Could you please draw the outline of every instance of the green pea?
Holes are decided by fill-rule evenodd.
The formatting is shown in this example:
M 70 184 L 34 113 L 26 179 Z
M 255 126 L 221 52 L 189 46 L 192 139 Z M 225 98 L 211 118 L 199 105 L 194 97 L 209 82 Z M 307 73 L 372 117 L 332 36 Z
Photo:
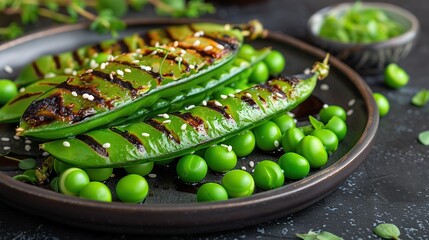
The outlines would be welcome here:
M 249 155 L 254 150 L 255 146 L 255 137 L 252 131 L 248 130 L 244 131 L 245 132 L 240 133 L 234 137 L 225 141 L 224 144 L 226 145 L 230 145 L 235 153 L 237 157 L 244 157 Z
M 154 166 L 154 162 L 148 162 L 146 163 L 138 164 L 126 167 L 124 167 L 124 169 L 127 173 L 132 174 L 137 174 L 141 176 L 145 176 L 147 175 L 153 170 Z
M 186 155 L 182 157 L 181 157 L 178 162 L 176 167 L 176 171 L 180 179 L 185 182 L 193 183 L 201 181 L 206 176 L 208 169 L 207 165 L 204 159 L 199 156 L 195 155 Z
M 269 72 L 268 68 L 264 62 L 260 62 L 254 65 L 251 75 L 249 77 L 249 82 L 256 83 L 262 83 L 268 80 L 269 76 Z
M 217 183 L 210 182 L 204 184 L 198 189 L 197 194 L 197 201 L 199 202 L 218 201 L 227 200 L 228 198 L 228 194 L 224 187 L 221 185 Z
M 15 97 L 18 93 L 18 90 L 16 85 L 13 81 L 6 79 L 0 79 L 0 106 L 5 104 L 10 100 Z
M 208 166 L 211 170 L 218 172 L 224 172 L 228 171 L 232 169 L 236 166 L 237 162 L 237 157 L 233 150 L 232 149 L 228 149 L 228 147 L 216 145 L 217 146 L 212 146 L 208 148 L 207 149 L 204 156 L 204 160 L 205 159 Z
M 255 186 L 254 180 L 250 174 L 248 172 L 241 170 L 236 169 L 231 171 L 227 172 L 222 179 L 222 185 L 226 190 L 228 194 L 228 196 L 232 198 L 243 197 L 249 196 L 253 194 Z
M 284 57 L 283 54 L 276 50 L 272 50 L 269 54 L 264 60 L 264 63 L 267 65 L 269 72 L 270 75 L 277 75 L 281 73 L 284 69 L 285 65 L 286 62 Z
M 105 181 L 109 179 L 113 172 L 113 168 L 100 168 L 98 169 L 84 169 L 84 170 L 88 175 L 91 181 Z
M 310 165 L 308 161 L 302 156 L 296 153 L 292 152 L 289 152 L 284 154 L 279 158 L 278 163 L 281 168 L 284 172 L 284 176 L 289 179 L 296 180 L 301 179 L 305 177 L 309 174 L 310 170 Z
M 382 117 L 386 115 L 388 113 L 390 109 L 390 105 L 388 100 L 385 96 L 380 93 L 373 93 L 373 96 L 379 110 L 379 116 Z
M 296 150 L 296 148 L 301 139 L 304 138 L 305 135 L 304 134 L 300 129 L 296 128 L 291 128 L 287 130 L 286 131 L 283 136 L 282 141 L 282 145 L 284 152 L 295 152 Z
M 390 88 L 398 89 L 405 86 L 409 81 L 409 76 L 406 71 L 396 64 L 394 63 L 390 63 L 386 68 L 384 74 L 384 81 L 387 86 L 392 87 Z
M 81 169 L 73 167 L 66 170 L 60 175 L 58 184 L 60 192 L 66 195 L 74 196 L 78 196 L 81 189 L 87 185 L 90 181 L 88 176 L 86 172 Z
M 112 198 L 110 190 L 106 185 L 100 182 L 94 181 L 88 184 L 80 191 L 79 195 L 81 198 L 99 201 L 107 202 L 111 202 Z
M 250 60 L 253 55 L 255 54 L 256 50 L 251 45 L 247 44 L 243 44 L 240 49 L 238 55 L 241 58 L 243 58 L 247 60 Z
M 334 105 L 331 105 L 327 107 L 322 109 L 319 113 L 320 118 L 321 122 L 323 122 L 325 125 L 333 116 L 337 116 L 339 117 L 344 121 L 346 121 L 347 116 L 346 112 L 342 107 Z
M 289 128 L 296 127 L 295 119 L 292 117 L 286 114 L 282 114 L 282 115 L 276 118 L 271 119 L 271 121 L 275 123 L 279 128 L 281 132 L 281 134 L 284 134 Z
M 336 134 L 338 138 L 339 141 L 342 141 L 345 137 L 347 133 L 347 126 L 345 122 L 340 118 L 336 116 L 335 116 L 331 118 L 325 126 L 325 128 L 330 130 Z
M 330 153 L 335 152 L 338 147 L 338 143 L 339 141 L 337 136 L 335 133 L 328 129 L 317 129 L 313 131 L 311 135 L 312 135 L 320 139 L 322 142 L 327 152 Z
M 135 174 L 129 174 L 119 180 L 116 186 L 116 193 L 118 197 L 122 202 L 133 203 L 139 203 L 143 201 L 146 197 L 148 193 L 149 189 L 148 183 L 145 178 L 139 175 Z
M 322 142 L 317 137 L 309 135 L 301 139 L 297 146 L 296 152 L 305 158 L 309 163 L 311 168 L 319 168 L 325 165 L 326 165 L 328 159 L 328 155 L 326 151 Z
M 284 180 L 284 176 L 282 170 L 278 164 L 270 160 L 263 160 L 256 165 L 254 171 L 252 175 L 256 186 L 263 190 L 268 190 L 278 188 L 282 186 L 283 186 Z
M 268 121 L 258 126 L 253 130 L 254 132 L 256 142 L 256 146 L 260 149 L 264 151 L 272 151 L 278 148 L 280 145 L 282 138 L 281 130 L 280 129 L 275 123 L 271 121 Z

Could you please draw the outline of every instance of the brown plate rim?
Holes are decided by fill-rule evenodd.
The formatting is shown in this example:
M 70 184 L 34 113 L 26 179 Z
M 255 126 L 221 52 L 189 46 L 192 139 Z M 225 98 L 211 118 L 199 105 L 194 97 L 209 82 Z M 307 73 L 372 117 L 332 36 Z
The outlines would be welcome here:
M 64 195 L 17 181 L 4 174 L 0 173 L 0 195 L 5 203 L 30 213 L 43 216 L 53 220 L 72 225 L 97 230 L 118 232 L 154 234 L 177 234 L 210 232 L 233 229 L 251 225 L 281 217 L 305 208 L 329 194 L 341 183 L 364 161 L 370 150 L 377 130 L 379 120 L 377 107 L 372 97 L 372 92 L 368 86 L 358 74 L 335 57 L 330 57 L 330 64 L 349 79 L 362 97 L 368 113 L 368 117 L 364 132 L 351 150 L 334 164 L 302 180 L 297 181 L 277 189 L 256 194 L 246 198 L 232 199 L 227 201 L 204 203 L 186 203 L 151 205 L 133 205 L 116 202 L 110 203 L 97 202 Z M 35 39 L 70 31 L 87 29 L 88 24 L 79 24 L 56 27 L 29 35 L 0 45 L 0 51 Z M 267 38 L 273 40 L 282 42 L 321 59 L 325 56 L 325 52 L 302 41 L 278 32 L 269 32 Z M 190 22 L 186 19 L 133 19 L 127 21 L 128 25 L 178 24 Z M 206 21 L 200 19 L 192 21 Z

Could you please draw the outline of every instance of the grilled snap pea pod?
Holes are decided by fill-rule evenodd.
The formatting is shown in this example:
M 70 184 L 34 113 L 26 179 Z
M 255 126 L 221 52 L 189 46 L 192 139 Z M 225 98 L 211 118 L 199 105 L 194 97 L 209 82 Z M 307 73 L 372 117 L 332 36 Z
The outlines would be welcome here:
M 73 165 L 92 168 L 103 167 L 114 167 L 153 161 L 160 161 L 184 155 L 227 139 L 242 131 L 253 127 L 267 120 L 293 108 L 310 96 L 316 84 L 317 80 L 326 77 L 329 71 L 326 58 L 323 63 L 315 63 L 312 74 L 273 79 L 240 92 L 229 98 L 208 101 L 206 105 L 197 106 L 189 110 L 175 112 L 128 125 L 101 130 L 96 130 L 67 139 L 59 140 L 42 144 L 41 147 L 55 157 L 62 161 Z
M 192 36 L 176 43 L 155 48 L 145 47 L 136 52 L 122 55 L 96 68 L 87 70 L 82 74 L 70 77 L 65 81 L 42 95 L 27 108 L 21 119 L 17 134 L 44 139 L 54 139 L 72 136 L 103 125 L 118 118 L 129 115 L 140 109 L 149 107 L 158 99 L 162 97 L 169 97 L 200 82 L 205 82 L 213 76 L 222 72 L 232 63 L 242 43 L 243 37 L 242 32 L 236 29 L 225 30 L 219 35 L 219 31 L 207 32 L 202 36 Z
M 238 56 L 230 68 L 219 76 L 216 76 L 208 81 L 191 87 L 191 88 L 179 93 L 168 99 L 162 98 L 157 100 L 154 104 L 147 108 L 141 109 L 132 115 L 118 119 L 108 124 L 108 126 L 116 126 L 143 120 L 149 117 L 162 113 L 174 111 L 200 103 L 209 97 L 216 91 L 231 83 L 236 82 L 242 79 L 247 79 L 251 73 L 251 67 L 262 60 L 270 53 L 270 49 L 267 48 L 256 51 L 250 60 L 242 58 Z
M 200 102 L 221 87 L 235 81 L 239 78 L 247 78 L 250 73 L 248 70 L 256 63 L 262 61 L 267 55 L 271 51 L 267 48 L 256 51 L 251 60 L 249 60 L 237 57 L 231 67 L 219 76 L 208 81 L 208 82 L 199 84 L 181 93 L 179 93 L 171 99 L 159 99 L 152 105 L 149 108 L 141 109 L 130 116 L 118 119 L 107 125 L 113 126 L 142 119 L 149 116 L 153 116 L 160 112 L 164 112 L 168 110 L 178 110 L 185 105 L 196 104 Z M 66 80 L 68 77 L 64 75 L 60 75 L 50 78 L 41 80 L 28 86 L 0 109 L 0 123 L 5 123 L 18 122 L 23 113 L 33 100 L 52 88 Z
M 143 33 L 136 34 L 117 40 L 107 40 L 91 46 L 85 46 L 69 52 L 64 52 L 59 54 L 42 56 L 28 65 L 24 67 L 16 81 L 17 85 L 24 86 L 30 84 L 38 80 L 58 75 L 71 74 L 76 70 L 88 67 L 93 68 L 102 62 L 95 60 L 100 53 L 104 53 L 105 57 L 109 55 L 115 56 L 124 53 L 133 52 L 145 46 L 155 46 L 172 43 L 176 41 L 181 41 L 191 36 L 209 34 L 208 36 L 220 41 L 219 37 L 229 28 L 237 28 L 243 30 L 243 34 L 251 39 L 258 37 L 260 31 L 262 31 L 262 26 L 258 21 L 254 20 L 248 24 L 236 25 L 222 25 L 210 23 L 194 23 L 190 24 L 164 27 L 166 28 L 153 29 Z

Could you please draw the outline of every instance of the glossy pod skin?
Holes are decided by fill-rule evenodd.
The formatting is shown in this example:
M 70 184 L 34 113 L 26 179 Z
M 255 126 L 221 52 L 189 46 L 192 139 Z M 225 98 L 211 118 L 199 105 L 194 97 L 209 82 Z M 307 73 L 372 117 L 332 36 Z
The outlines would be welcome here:
M 161 117 L 151 118 L 142 122 L 106 129 L 96 130 L 67 139 L 59 140 L 42 144 L 42 148 L 58 159 L 66 163 L 78 166 L 94 168 L 101 167 L 115 167 L 154 161 L 160 161 L 184 155 L 225 140 L 244 130 L 249 129 L 293 108 L 310 96 L 316 85 L 317 79 L 324 79 L 329 71 L 326 58 L 324 63 L 315 63 L 312 74 L 273 79 L 242 91 L 229 98 L 208 101 L 206 105 L 200 105 L 188 110 L 170 113 Z
M 159 99 L 152 105 L 148 108 L 141 109 L 132 115 L 117 119 L 107 125 L 113 126 L 146 118 L 168 110 L 174 111 L 179 109 L 186 105 L 197 104 L 214 92 L 223 86 L 243 78 L 248 78 L 250 72 L 245 70 L 250 69 L 253 65 L 263 60 L 269 53 L 271 49 L 265 48 L 256 52 L 251 60 L 249 60 L 238 57 L 225 73 L 215 77 L 204 83 L 199 84 L 176 95 L 170 99 Z M 53 77 L 41 80 L 27 86 L 24 91 L 20 92 L 16 97 L 12 99 L 0 109 L 0 123 L 7 123 L 18 122 L 25 111 L 31 103 L 34 100 L 44 93 L 62 82 L 67 80 L 69 76 L 63 75 Z
M 192 36 L 197 32 L 209 32 L 215 26 L 220 35 L 227 25 L 221 25 L 209 23 L 193 23 L 184 25 L 170 26 L 164 28 L 154 29 L 142 33 L 134 34 L 118 40 L 107 40 L 94 45 L 81 47 L 73 51 L 65 52 L 59 54 L 42 56 L 31 63 L 24 67 L 20 74 L 15 81 L 18 86 L 25 86 L 42 79 L 58 75 L 71 75 L 76 70 L 89 67 L 93 67 L 98 64 L 91 62 L 91 58 L 95 57 L 98 53 L 104 53 L 116 56 L 124 53 L 133 52 L 145 46 L 154 46 L 172 43 L 177 40 L 179 41 Z M 251 39 L 257 37 L 257 32 L 262 30 L 262 26 L 258 21 L 254 20 L 246 24 L 231 26 L 233 28 L 243 29 L 245 35 Z
M 173 96 L 179 92 L 196 84 L 207 81 L 213 76 L 222 72 L 232 63 L 243 41 L 243 35 L 242 31 L 249 35 L 248 30 L 226 29 L 222 26 L 213 23 L 211 29 L 202 35 L 187 37 L 179 41 L 156 47 L 144 47 L 133 53 L 123 54 L 96 68 L 86 70 L 83 74 L 72 76 L 66 81 L 45 93 L 32 103 L 23 114 L 17 134 L 43 139 L 54 139 L 72 136 L 103 125 L 118 118 L 130 115 L 138 110 L 152 105 L 159 98 Z

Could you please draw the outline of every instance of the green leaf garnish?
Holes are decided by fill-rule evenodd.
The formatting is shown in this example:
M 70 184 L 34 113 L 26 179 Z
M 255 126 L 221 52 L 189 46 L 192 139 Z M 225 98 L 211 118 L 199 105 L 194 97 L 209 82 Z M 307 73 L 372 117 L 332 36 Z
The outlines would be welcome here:
M 396 225 L 388 223 L 378 224 L 374 229 L 374 233 L 378 236 L 384 239 L 399 239 L 400 231 L 398 227 Z
M 296 234 L 297 237 L 302 239 L 305 240 L 342 240 L 343 238 L 337 236 L 329 232 L 325 231 L 319 232 L 321 233 L 313 232 L 311 229 L 308 233 L 304 234 Z
M 412 100 L 411 101 L 413 105 L 421 107 L 423 106 L 429 102 L 429 90 L 427 89 L 423 89 L 421 90 L 413 96 Z
M 13 179 L 24 182 L 35 184 L 37 182 L 36 171 L 34 170 L 28 170 L 21 174 L 17 175 L 13 177 Z
M 18 167 L 19 165 L 19 168 L 23 170 L 27 170 L 34 169 L 36 166 L 36 161 L 34 159 L 28 158 L 29 159 L 24 159 L 20 161 Z
M 419 134 L 418 139 L 422 144 L 427 146 L 428 144 L 429 146 L 429 129 L 428 131 L 424 131 Z

